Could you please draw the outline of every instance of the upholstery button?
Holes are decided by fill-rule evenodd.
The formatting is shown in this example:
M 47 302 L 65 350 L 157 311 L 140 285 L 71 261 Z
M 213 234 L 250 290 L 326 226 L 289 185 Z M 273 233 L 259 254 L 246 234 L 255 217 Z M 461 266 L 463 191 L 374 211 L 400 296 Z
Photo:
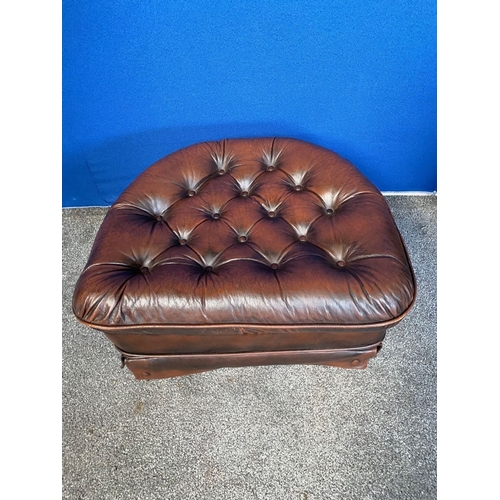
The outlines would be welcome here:
M 332 215 L 334 211 L 332 210 L 334 209 L 329 208 L 326 210 L 326 214 L 331 215 Z
M 337 266 L 340 267 L 345 267 L 346 263 L 344 262 L 346 261 L 341 260 L 337 261 Z
M 301 235 L 299 238 L 299 239 L 301 242 L 305 242 L 307 239 L 308 238 L 304 235 Z
M 185 245 L 187 244 L 187 240 L 185 238 L 181 238 L 180 240 L 179 238 L 179 244 L 181 245 Z
M 267 171 L 269 171 L 270 172 L 275 170 L 275 166 L 273 165 L 268 165 L 267 167 Z
M 243 235 L 242 235 L 238 238 L 240 243 L 241 241 L 242 243 L 247 241 L 247 237 Z
M 216 220 L 221 218 L 221 215 L 218 213 L 213 213 L 212 216 L 213 219 L 217 219 Z
M 143 273 L 141 274 L 145 274 L 149 273 L 149 268 L 145 266 L 144 266 L 140 268 L 140 271 Z
M 294 191 L 300 191 L 302 190 L 302 186 L 299 184 L 297 185 L 296 185 L 294 189 L 296 190 Z
M 249 192 L 245 190 L 246 191 L 242 191 L 241 193 L 241 196 L 246 197 L 248 197 L 249 193 Z
M 275 270 L 279 267 L 277 263 L 274 263 L 270 265 L 271 269 Z
M 268 214 L 269 217 L 274 217 L 276 216 L 276 212 L 274 211 L 269 211 Z
M 225 174 L 225 170 L 223 169 L 219 169 L 218 172 L 219 175 L 223 175 Z
M 197 193 L 193 190 L 189 190 L 188 192 L 188 196 L 192 197 L 193 196 Z
M 163 219 L 164 218 L 160 215 L 156 215 L 156 220 L 158 221 L 162 221 Z
M 212 271 L 213 267 L 212 269 L 212 266 L 206 266 L 205 269 L 206 272 L 208 272 Z

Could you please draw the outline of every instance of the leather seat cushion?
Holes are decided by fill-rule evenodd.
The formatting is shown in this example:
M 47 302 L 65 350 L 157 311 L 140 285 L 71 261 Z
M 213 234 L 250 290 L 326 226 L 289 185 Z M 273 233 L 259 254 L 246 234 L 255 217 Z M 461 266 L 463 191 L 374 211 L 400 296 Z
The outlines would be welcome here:
M 377 188 L 349 162 L 330 150 L 295 139 L 281 138 L 259 138 L 200 143 L 175 152 L 158 161 L 139 175 L 110 208 L 98 232 L 89 258 L 75 288 L 73 310 L 79 320 L 119 341 L 122 348 L 154 352 L 235 351 L 250 348 L 303 346 L 311 335 L 328 339 L 336 336 L 340 343 L 359 342 L 350 332 L 369 337 L 401 320 L 413 303 L 415 296 L 415 279 L 406 249 L 386 201 Z M 252 337 L 249 345 L 230 338 L 246 336 Z

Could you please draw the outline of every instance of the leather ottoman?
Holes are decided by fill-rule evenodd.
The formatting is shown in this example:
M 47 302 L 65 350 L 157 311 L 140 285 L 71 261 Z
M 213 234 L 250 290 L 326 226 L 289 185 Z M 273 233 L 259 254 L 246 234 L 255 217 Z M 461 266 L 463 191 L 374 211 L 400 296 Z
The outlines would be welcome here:
M 122 360 L 138 379 L 166 378 L 224 367 L 279 364 L 316 364 L 348 368 L 365 368 L 381 347 L 387 329 L 402 320 L 415 302 L 416 284 L 408 253 L 386 202 L 379 190 L 349 162 L 331 151 L 309 143 L 290 138 L 263 138 L 255 139 L 234 139 L 196 144 L 164 157 L 140 174 L 110 208 L 99 229 L 87 263 L 78 280 L 73 296 L 73 311 L 79 322 L 104 333 L 121 353 Z

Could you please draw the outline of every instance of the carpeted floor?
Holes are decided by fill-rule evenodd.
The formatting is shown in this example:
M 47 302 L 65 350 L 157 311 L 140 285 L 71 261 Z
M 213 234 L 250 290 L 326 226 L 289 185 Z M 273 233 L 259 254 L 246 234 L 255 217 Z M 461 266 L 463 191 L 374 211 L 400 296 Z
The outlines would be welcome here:
M 86 261 L 94 237 L 106 208 L 63 209 L 63 364 L 62 385 L 63 499 L 130 500 L 168 499 L 233 500 L 315 500 L 436 499 L 436 226 L 437 196 L 387 196 L 388 202 L 409 250 L 418 283 L 418 298 L 412 311 L 399 325 L 388 331 L 383 349 L 365 370 L 347 370 L 317 366 L 275 366 L 225 369 L 161 381 L 136 381 L 128 369 L 120 370 L 119 354 L 103 335 L 79 324 L 71 313 L 71 299 L 74 285 Z

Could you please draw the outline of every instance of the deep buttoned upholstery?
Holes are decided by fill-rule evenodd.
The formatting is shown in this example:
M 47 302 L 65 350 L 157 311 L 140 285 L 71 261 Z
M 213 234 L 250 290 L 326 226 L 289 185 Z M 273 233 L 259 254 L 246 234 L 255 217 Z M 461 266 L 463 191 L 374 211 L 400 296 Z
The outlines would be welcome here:
M 195 352 L 235 352 L 253 349 L 301 348 L 311 346 L 363 344 L 363 335 L 371 343 L 370 332 L 381 331 L 399 321 L 407 313 L 415 298 L 415 279 L 404 244 L 382 193 L 350 163 L 331 151 L 303 141 L 284 138 L 235 139 L 196 144 L 164 157 L 141 173 L 110 208 L 98 232 L 92 251 L 75 289 L 73 304 L 75 316 L 87 325 L 105 332 L 121 348 L 144 353 Z

